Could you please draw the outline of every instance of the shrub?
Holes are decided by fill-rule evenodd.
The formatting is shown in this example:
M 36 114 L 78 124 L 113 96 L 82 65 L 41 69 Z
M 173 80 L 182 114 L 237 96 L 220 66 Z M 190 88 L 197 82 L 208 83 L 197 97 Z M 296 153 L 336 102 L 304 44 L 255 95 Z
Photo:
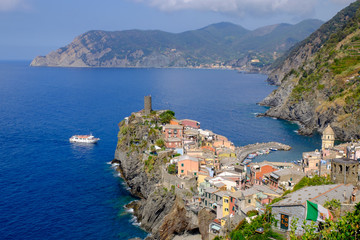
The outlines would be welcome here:
M 171 174 L 176 174 L 177 173 L 177 169 L 175 164 L 170 164 L 168 167 L 168 173 Z
M 160 119 L 161 123 L 169 123 L 171 119 L 174 119 L 175 113 L 173 112 L 174 111 L 168 110 L 166 111 L 161 114 L 160 115 Z

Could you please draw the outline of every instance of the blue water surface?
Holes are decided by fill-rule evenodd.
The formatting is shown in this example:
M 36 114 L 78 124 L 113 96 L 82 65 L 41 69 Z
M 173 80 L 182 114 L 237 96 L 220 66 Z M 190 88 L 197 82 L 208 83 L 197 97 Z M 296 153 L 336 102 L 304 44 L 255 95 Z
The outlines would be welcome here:
M 133 237 L 144 237 L 148 234 L 133 224 L 131 214 L 125 211 L 123 206 L 134 199 L 128 192 L 125 185 L 108 163 L 113 159 L 117 139 L 118 123 L 125 117 L 143 108 L 143 95 L 152 95 L 154 109 L 170 109 L 176 112 L 176 118 L 189 118 L 199 120 L 203 129 L 210 129 L 219 134 L 225 135 L 237 145 L 242 145 L 259 142 L 278 141 L 291 145 L 293 150 L 286 152 L 278 152 L 260 158 L 279 161 L 291 161 L 300 159 L 302 151 L 308 151 L 320 147 L 319 136 L 307 137 L 296 135 L 297 125 L 289 122 L 267 118 L 255 118 L 256 113 L 264 112 L 267 108 L 255 105 L 275 88 L 266 84 L 266 76 L 253 74 L 241 74 L 234 71 L 178 69 L 135 69 L 35 68 L 29 67 L 29 62 L 0 62 L 0 235 L 0 239 L 127 239 Z M 91 132 L 102 140 L 96 145 L 84 145 L 70 144 L 68 138 L 75 134 L 87 134 Z

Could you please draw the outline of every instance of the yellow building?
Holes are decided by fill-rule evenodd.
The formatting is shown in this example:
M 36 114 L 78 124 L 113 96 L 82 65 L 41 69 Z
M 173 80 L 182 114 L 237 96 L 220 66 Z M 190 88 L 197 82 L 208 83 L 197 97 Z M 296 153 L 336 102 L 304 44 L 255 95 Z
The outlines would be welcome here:
M 329 149 L 334 147 L 335 135 L 333 129 L 332 129 L 329 124 L 324 130 L 323 132 L 322 141 L 322 150 Z
M 228 195 L 224 195 L 223 198 L 223 214 L 222 216 L 224 217 L 228 215 L 229 215 L 230 211 L 230 200 Z

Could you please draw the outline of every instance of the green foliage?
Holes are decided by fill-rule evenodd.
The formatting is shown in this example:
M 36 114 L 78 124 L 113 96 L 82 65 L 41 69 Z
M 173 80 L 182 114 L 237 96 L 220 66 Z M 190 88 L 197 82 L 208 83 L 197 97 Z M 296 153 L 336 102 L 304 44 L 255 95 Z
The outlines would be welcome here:
M 176 164 L 170 164 L 168 167 L 168 173 L 171 174 L 177 174 L 177 169 Z
M 296 240 L 297 238 L 296 234 L 297 224 L 299 219 L 294 217 L 293 217 L 291 221 L 290 228 L 290 232 L 289 234 L 290 240 Z
M 171 119 L 174 119 L 175 113 L 173 111 L 169 110 L 167 111 L 166 111 L 161 114 L 160 115 L 160 119 L 161 123 L 169 123 Z
M 334 63 L 330 66 L 331 70 L 336 74 L 340 74 L 347 70 L 351 67 L 356 65 L 359 64 L 360 58 L 360 57 L 348 56 L 347 56 L 340 59 L 334 59 Z
M 270 204 L 271 205 L 276 203 L 282 200 L 283 198 L 284 197 L 280 197 L 273 199 Z
M 246 213 L 246 214 L 248 217 L 252 217 L 258 215 L 258 211 L 256 210 L 251 210 Z
M 159 139 L 157 140 L 156 141 L 156 145 L 161 148 L 165 146 L 165 143 L 163 139 Z
M 327 177 L 315 175 L 311 178 L 307 177 L 302 178 L 294 187 L 292 191 L 293 192 L 298 190 L 304 187 L 309 186 L 325 185 L 334 184 L 330 181 L 329 177 Z
M 270 213 L 268 211 L 267 213 L 260 215 L 259 215 L 253 219 L 251 223 L 249 223 L 245 220 L 241 221 L 234 231 L 233 230 L 230 234 L 230 238 L 233 239 L 249 239 L 253 240 L 258 239 L 264 240 L 271 239 L 284 239 L 281 235 L 277 233 L 272 230 L 271 225 L 273 222 L 273 218 L 272 218 Z M 260 234 L 255 232 L 256 228 L 257 229 L 261 227 L 265 228 L 264 229 L 264 233 Z
M 126 135 L 129 129 L 127 126 L 122 126 L 120 130 L 120 132 L 122 135 Z
M 333 200 L 327 201 L 325 202 L 323 206 L 326 208 L 327 208 L 331 211 L 333 211 L 337 209 L 340 209 L 341 205 L 341 204 L 340 200 L 335 199 L 331 199 Z
M 156 157 L 154 156 L 148 156 L 148 158 L 149 159 L 145 160 L 144 164 L 145 162 L 145 169 L 147 172 L 151 172 L 154 168 L 155 163 L 156 159 Z
M 217 236 L 212 240 L 223 240 L 225 238 L 218 236 Z
M 319 84 L 317 87 L 318 90 L 323 90 L 325 87 L 325 85 L 323 84 Z

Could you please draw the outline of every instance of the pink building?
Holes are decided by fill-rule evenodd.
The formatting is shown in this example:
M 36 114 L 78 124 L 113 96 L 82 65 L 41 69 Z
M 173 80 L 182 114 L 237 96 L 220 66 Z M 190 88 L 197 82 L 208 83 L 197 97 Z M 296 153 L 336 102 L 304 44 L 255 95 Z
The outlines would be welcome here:
M 181 124 L 182 125 L 186 128 L 189 128 L 200 129 L 200 122 L 198 122 L 194 120 L 186 119 L 182 119 L 184 120 L 180 120 Z
M 178 164 L 178 176 L 197 176 L 197 175 L 199 171 L 199 159 L 197 158 L 191 157 L 187 155 L 182 155 L 184 156 L 179 157 Z
M 163 135 L 165 143 L 166 148 L 182 148 L 183 146 L 182 142 L 183 138 L 183 126 L 177 125 L 170 125 L 168 124 L 163 127 Z

